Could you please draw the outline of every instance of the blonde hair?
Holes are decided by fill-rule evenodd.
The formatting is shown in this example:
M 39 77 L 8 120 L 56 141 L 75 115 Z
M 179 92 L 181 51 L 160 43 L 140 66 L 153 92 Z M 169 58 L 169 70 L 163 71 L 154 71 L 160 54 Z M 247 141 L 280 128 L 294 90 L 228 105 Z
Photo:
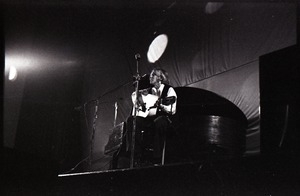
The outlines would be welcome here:
M 165 84 L 169 84 L 170 83 L 169 81 L 168 74 L 164 69 L 160 68 L 155 68 L 151 71 L 154 73 L 155 73 L 155 74 L 161 82 Z

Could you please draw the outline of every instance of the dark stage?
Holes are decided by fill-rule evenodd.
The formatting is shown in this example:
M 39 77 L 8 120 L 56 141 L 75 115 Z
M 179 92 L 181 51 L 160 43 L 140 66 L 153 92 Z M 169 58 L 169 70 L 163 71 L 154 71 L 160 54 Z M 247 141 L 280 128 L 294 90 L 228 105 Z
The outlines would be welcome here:
M 90 173 L 61 177 L 59 180 L 58 192 L 68 195 L 76 193 L 97 194 L 110 195 L 108 194 L 125 195 L 285 195 L 298 195 L 300 190 L 298 178 L 299 174 L 299 170 L 296 163 L 290 162 L 292 160 L 284 159 L 278 160 L 272 159 L 267 160 L 259 157 L 252 157 L 240 160 L 232 161 L 218 161 L 180 164 L 160 167 L 152 167 L 141 169 L 126 170 L 101 173 Z
M 61 175 L 55 175 L 55 164 L 51 165 L 50 162 L 37 161 L 31 157 L 30 159 L 24 160 L 14 164 L 6 165 L 5 174 L 5 178 L 2 195 L 299 195 L 300 190 L 299 171 L 299 161 L 289 156 L 283 154 L 271 157 L 261 156 L 246 157 L 236 160 L 219 160 L 213 159 L 200 162 L 182 163 L 161 166 L 105 171 L 100 171 L 77 173 Z M 23 163 L 27 160 L 27 164 Z

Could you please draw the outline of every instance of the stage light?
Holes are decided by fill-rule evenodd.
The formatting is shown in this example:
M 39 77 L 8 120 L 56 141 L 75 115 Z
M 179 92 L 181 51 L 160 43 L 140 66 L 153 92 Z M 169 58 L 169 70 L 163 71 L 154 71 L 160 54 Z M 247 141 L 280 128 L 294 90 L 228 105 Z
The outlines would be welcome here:
M 17 69 L 13 66 L 12 65 L 9 69 L 9 72 L 8 79 L 12 81 L 16 80 L 17 76 Z
M 6 70 L 10 72 L 10 71 L 13 66 L 16 70 L 20 71 L 21 70 L 25 70 L 31 67 L 32 67 L 32 59 L 23 55 L 6 55 L 5 58 L 5 66 Z
M 148 61 L 151 63 L 154 63 L 161 57 L 165 50 L 167 46 L 168 42 L 168 36 L 165 34 L 160 34 L 153 40 L 149 47 L 147 54 Z

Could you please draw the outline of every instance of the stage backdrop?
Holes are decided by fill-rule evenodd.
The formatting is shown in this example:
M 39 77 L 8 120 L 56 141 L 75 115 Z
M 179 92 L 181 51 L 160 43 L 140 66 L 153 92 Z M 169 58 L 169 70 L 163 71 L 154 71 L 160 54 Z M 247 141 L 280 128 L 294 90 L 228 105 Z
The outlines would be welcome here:
M 111 102 L 107 104 L 103 104 L 98 107 L 99 116 L 97 120 L 93 146 L 93 154 L 95 161 L 91 169 L 105 168 L 106 159 L 102 160 L 104 147 L 113 126 L 114 114 L 114 103 L 119 102 L 117 123 L 125 121 L 129 114 L 132 104 L 129 98 L 133 89 L 130 82 L 131 76 L 135 74 L 135 64 L 134 53 L 141 53 L 140 70 L 141 74 L 148 73 L 155 66 L 161 66 L 169 72 L 171 83 L 174 87 L 184 86 L 200 88 L 212 91 L 228 99 L 238 106 L 244 113 L 248 120 L 245 155 L 258 154 L 260 150 L 259 101 L 259 83 L 258 60 L 259 56 L 288 46 L 296 43 L 296 19 L 295 8 L 293 4 L 280 4 L 244 3 L 242 4 L 224 4 L 220 10 L 213 14 L 205 14 L 202 6 L 185 6 L 175 7 L 160 18 L 161 26 L 148 28 L 143 26 L 143 18 L 137 16 L 135 31 L 129 34 L 122 32 L 123 37 L 119 42 L 111 42 L 104 47 L 110 47 L 123 48 L 121 55 L 113 54 L 114 58 L 123 58 L 124 64 L 119 65 L 114 71 L 108 73 L 105 67 L 102 74 L 107 74 L 107 78 L 100 77 L 101 73 L 87 72 L 85 89 L 86 101 L 120 86 L 122 87 L 100 98 L 100 102 Z M 154 64 L 147 63 L 146 54 L 151 39 L 146 37 L 155 34 L 165 33 L 169 39 L 169 43 L 165 52 L 159 61 Z M 86 119 L 92 119 L 92 115 L 95 105 L 91 104 L 87 111 L 91 115 Z M 123 21 L 124 28 L 134 29 L 129 21 Z M 90 120 L 88 130 L 92 134 L 92 122 Z M 128 81 L 128 85 L 122 86 Z M 86 138 L 87 142 L 91 135 Z M 124 29 L 120 27 L 119 32 Z M 111 58 L 109 54 L 106 55 Z
M 153 67 L 160 66 L 169 72 L 171 84 L 175 87 L 196 87 L 214 92 L 230 100 L 244 112 L 248 120 L 245 155 L 258 154 L 260 150 L 259 101 L 259 56 L 296 44 L 296 3 L 189 3 L 180 2 L 141 4 L 130 3 L 115 5 L 105 5 L 73 4 L 69 5 L 39 4 L 33 6 L 15 5 L 7 6 L 5 14 L 5 41 L 6 77 L 8 72 L 10 60 L 22 64 L 35 66 L 28 69 L 13 83 L 5 79 L 5 145 L 45 156 L 50 155 L 62 164 L 75 165 L 88 156 L 92 156 L 92 162 L 82 162 L 86 170 L 107 170 L 111 157 L 103 155 L 104 149 L 114 124 L 115 102 L 118 106 L 117 124 L 127 120 L 132 106 L 130 96 L 133 90 L 132 81 L 136 71 L 135 53 L 141 55 L 139 70 L 141 75 L 149 73 Z M 157 35 L 164 33 L 168 36 L 168 45 L 161 58 L 156 63 L 149 63 L 146 53 L 151 42 Z M 41 83 L 43 76 L 48 83 Z M 35 107 L 41 112 L 35 111 L 31 107 Z M 76 115 L 80 115 L 80 120 L 76 120 Z M 48 94 L 41 97 L 40 92 Z M 68 164 L 65 160 L 69 155 Z M 18 91 L 12 93 L 13 88 Z

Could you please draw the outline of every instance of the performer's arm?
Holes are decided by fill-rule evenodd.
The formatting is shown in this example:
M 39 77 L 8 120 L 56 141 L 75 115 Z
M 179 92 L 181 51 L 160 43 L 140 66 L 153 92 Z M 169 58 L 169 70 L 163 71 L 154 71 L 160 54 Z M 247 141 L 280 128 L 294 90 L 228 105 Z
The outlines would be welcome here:
M 175 97 L 175 102 L 173 104 L 167 105 L 160 104 L 160 108 L 164 111 L 170 114 L 174 115 L 176 113 L 177 99 L 177 95 L 174 89 L 175 88 L 170 87 L 167 94 L 167 97 Z

